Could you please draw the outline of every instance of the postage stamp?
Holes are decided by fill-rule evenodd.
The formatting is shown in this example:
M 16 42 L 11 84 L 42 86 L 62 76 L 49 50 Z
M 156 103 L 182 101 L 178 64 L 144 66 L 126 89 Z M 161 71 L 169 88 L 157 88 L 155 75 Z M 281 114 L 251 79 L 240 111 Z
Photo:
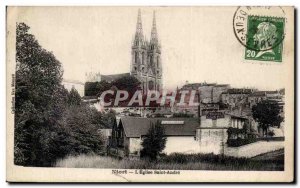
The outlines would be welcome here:
M 258 16 L 248 16 L 248 20 L 247 35 L 245 53 L 245 59 L 250 60 L 271 61 L 282 62 L 282 51 L 283 49 L 282 40 L 284 37 L 284 28 L 285 18 L 270 17 Z
M 245 47 L 244 60 L 268 61 L 277 62 L 282 62 L 283 47 L 283 43 L 285 36 L 285 26 L 287 22 L 285 11 L 280 7 L 257 6 L 251 7 L 239 7 L 236 11 L 233 18 L 233 25 L 234 33 L 239 42 Z

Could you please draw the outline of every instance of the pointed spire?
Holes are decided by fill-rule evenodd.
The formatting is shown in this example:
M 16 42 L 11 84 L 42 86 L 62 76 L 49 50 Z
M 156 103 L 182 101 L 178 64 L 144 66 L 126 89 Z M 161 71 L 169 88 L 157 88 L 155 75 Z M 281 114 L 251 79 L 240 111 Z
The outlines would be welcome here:
M 151 33 L 151 37 L 150 42 L 153 43 L 158 43 L 158 38 L 156 26 L 156 19 L 155 10 L 153 13 L 153 21 Z
M 141 10 L 139 8 L 138 13 L 138 15 L 136 29 L 136 34 L 139 34 L 141 37 L 143 35 L 142 24 L 141 14 Z

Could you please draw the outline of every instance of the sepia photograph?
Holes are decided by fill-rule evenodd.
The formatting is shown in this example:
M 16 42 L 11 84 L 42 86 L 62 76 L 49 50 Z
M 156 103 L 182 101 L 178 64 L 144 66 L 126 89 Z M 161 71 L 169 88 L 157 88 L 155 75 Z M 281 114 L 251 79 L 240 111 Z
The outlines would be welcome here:
M 7 182 L 294 182 L 294 176 L 294 38 L 294 7 L 280 6 L 214 6 L 182 7 L 126 6 L 120 7 L 72 6 L 7 6 L 6 21 L 7 132 Z

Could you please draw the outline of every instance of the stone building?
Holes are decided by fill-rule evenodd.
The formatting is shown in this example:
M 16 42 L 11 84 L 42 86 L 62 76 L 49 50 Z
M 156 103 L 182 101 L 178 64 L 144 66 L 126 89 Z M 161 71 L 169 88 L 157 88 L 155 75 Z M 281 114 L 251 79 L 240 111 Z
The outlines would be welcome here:
M 148 41 L 143 33 L 141 12 L 139 9 L 138 14 L 136 29 L 131 48 L 131 56 L 130 73 L 126 73 L 107 75 L 103 75 L 99 73 L 86 73 L 86 82 L 99 82 L 105 79 L 107 82 L 111 82 L 121 77 L 131 75 L 137 78 L 141 83 L 141 87 L 144 93 L 150 90 L 155 90 L 160 91 L 162 88 L 162 73 L 161 50 L 161 46 L 159 41 L 158 36 L 156 25 L 156 21 L 155 12 L 153 14 L 153 20 L 150 41 Z
M 141 14 L 141 12 L 139 9 L 138 14 L 136 29 L 132 45 L 131 52 L 132 59 L 131 64 L 131 69 L 130 73 L 138 79 L 141 83 L 141 87 L 145 93 L 150 90 L 156 90 L 158 91 L 162 89 L 162 73 L 161 50 L 161 46 L 159 41 L 157 31 L 156 24 L 155 11 L 153 14 L 153 21 L 151 33 L 150 41 L 147 41 L 145 36 L 143 33 Z

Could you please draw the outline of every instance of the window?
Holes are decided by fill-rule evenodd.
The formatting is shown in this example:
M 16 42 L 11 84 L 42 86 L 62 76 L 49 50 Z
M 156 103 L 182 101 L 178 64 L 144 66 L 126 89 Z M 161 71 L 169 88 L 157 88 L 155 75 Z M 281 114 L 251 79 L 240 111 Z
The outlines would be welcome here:
M 145 54 L 146 53 L 142 52 L 142 60 L 141 64 L 144 64 L 145 58 Z
M 154 56 L 150 55 L 150 65 L 154 64 L 153 63 L 153 57 Z
M 138 61 L 139 58 L 139 56 L 138 52 L 135 52 L 135 63 L 138 63 L 139 59 Z

